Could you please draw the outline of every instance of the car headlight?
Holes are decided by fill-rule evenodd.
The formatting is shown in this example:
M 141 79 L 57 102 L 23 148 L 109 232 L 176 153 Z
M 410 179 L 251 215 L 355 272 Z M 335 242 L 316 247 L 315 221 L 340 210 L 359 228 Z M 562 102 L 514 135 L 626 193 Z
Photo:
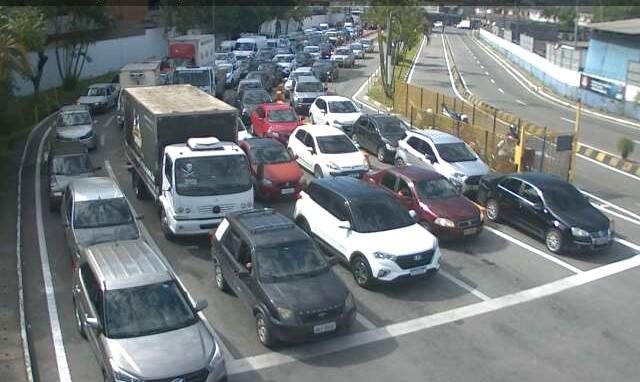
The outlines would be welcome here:
M 374 252 L 373 254 L 376 259 L 381 259 L 395 261 L 397 256 L 383 252 L 377 251 L 378 252 Z
M 261 184 L 265 186 L 269 186 L 273 185 L 273 182 L 271 180 L 264 178 L 261 180 Z
M 586 231 L 578 227 L 571 227 L 571 232 L 573 236 L 578 237 L 588 237 L 590 236 L 589 232 Z
M 348 311 L 352 310 L 355 306 L 355 301 L 353 295 L 350 293 L 348 293 L 344 303 L 344 311 Z
M 337 163 L 330 161 L 332 162 L 328 162 L 327 165 L 330 169 L 337 170 L 341 169 L 340 168 L 340 166 L 336 164 Z
M 243 209 L 253 208 L 253 202 L 244 202 L 240 203 L 240 208 Z
M 363 166 L 365 170 L 368 170 L 369 168 L 369 164 L 366 157 L 364 158 L 363 159 Z
M 276 309 L 277 313 L 281 320 L 288 320 L 292 318 L 293 316 L 293 311 L 287 308 L 281 307 L 276 307 Z
M 185 208 L 181 207 L 177 207 L 175 211 L 176 213 L 181 214 L 190 214 L 191 212 L 191 208 L 187 207 Z
M 143 382 L 143 380 L 135 376 L 129 372 L 122 369 L 113 364 L 113 361 L 112 364 L 114 381 L 117 382 Z
M 444 227 L 451 228 L 455 227 L 455 223 L 451 220 L 446 218 L 436 218 L 434 222 L 437 225 Z
M 389 143 L 385 143 L 385 148 L 388 150 L 395 150 L 395 147 Z

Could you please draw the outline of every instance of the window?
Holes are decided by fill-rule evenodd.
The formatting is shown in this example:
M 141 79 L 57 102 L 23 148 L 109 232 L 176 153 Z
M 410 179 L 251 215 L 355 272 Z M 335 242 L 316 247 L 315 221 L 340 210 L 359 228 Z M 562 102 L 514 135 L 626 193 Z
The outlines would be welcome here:
M 71 190 L 68 187 L 65 193 L 65 207 L 66 219 L 68 223 L 72 223 L 72 213 L 73 199 Z
M 536 189 L 530 185 L 528 184 L 523 184 L 520 194 L 522 197 L 533 204 L 541 203 L 541 199 Z
M 165 174 L 166 178 L 169 183 L 169 185 L 173 185 L 172 184 L 173 163 L 171 159 L 168 155 L 165 155 Z
M 241 244 L 241 240 L 238 236 L 233 230 L 234 229 L 229 228 L 226 233 L 222 242 L 223 246 L 229 253 L 234 258 L 239 261 L 238 255 Z
M 407 142 L 408 145 L 420 153 L 423 154 L 425 153 L 424 148 L 424 142 L 420 139 L 414 136 L 415 137 L 410 137 L 408 141 Z
M 426 156 L 427 155 L 435 157 L 435 155 L 431 145 L 428 142 L 422 141 L 423 148 L 423 152 Z
M 304 144 L 305 143 L 305 139 L 307 134 L 306 131 L 302 130 L 298 130 L 295 135 L 295 138 L 299 140 L 300 142 Z
M 307 191 L 312 200 L 321 206 L 325 206 L 327 204 L 328 200 L 328 196 L 326 190 L 325 190 L 314 183 L 311 183 Z
M 263 118 L 265 117 L 265 113 L 263 108 L 261 107 L 259 107 L 255 109 L 257 116 L 262 119 Z
M 518 193 L 520 186 L 522 183 L 520 180 L 512 178 L 507 178 L 507 179 L 503 181 L 499 184 L 506 189 L 516 194 Z
M 411 191 L 408 184 L 404 179 L 400 178 L 399 179 L 397 189 L 398 192 L 402 192 L 403 194 L 404 195 L 410 198 L 412 197 Z
M 311 134 L 307 134 L 304 141 L 305 146 L 309 147 L 314 148 L 314 144 L 313 137 Z
M 325 101 L 321 99 L 317 99 L 316 101 L 316 105 L 319 109 L 327 111 L 326 110 L 326 103 Z
M 346 205 L 345 200 L 339 196 L 331 193 L 329 193 L 327 203 L 324 208 L 337 219 L 341 221 L 349 221 L 349 214 Z
M 101 290 L 92 270 L 91 270 L 87 262 L 81 266 L 81 270 L 80 274 L 88 297 L 96 312 L 98 320 L 102 323 L 103 317 L 104 309 Z
M 388 172 L 383 175 L 383 176 L 381 180 L 381 185 L 390 190 L 393 191 L 395 190 L 396 178 L 394 174 Z

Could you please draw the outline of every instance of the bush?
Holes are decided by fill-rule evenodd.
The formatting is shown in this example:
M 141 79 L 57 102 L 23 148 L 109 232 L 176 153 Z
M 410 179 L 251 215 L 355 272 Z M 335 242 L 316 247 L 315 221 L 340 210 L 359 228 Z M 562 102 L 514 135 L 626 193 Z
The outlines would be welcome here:
M 626 160 L 629 155 L 634 151 L 634 142 L 630 139 L 625 137 L 621 137 L 623 138 L 620 138 L 617 145 L 619 151 L 622 158 Z

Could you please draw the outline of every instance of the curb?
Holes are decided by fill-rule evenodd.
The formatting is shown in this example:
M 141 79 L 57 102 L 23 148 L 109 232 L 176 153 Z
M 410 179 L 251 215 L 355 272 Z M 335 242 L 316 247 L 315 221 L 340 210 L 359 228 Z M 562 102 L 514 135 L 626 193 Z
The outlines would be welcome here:
M 604 165 L 626 172 L 630 174 L 640 176 L 640 164 L 624 160 L 618 156 L 613 155 L 609 153 L 601 151 L 597 149 L 580 144 L 579 143 L 577 153 L 588 158 L 601 163 Z

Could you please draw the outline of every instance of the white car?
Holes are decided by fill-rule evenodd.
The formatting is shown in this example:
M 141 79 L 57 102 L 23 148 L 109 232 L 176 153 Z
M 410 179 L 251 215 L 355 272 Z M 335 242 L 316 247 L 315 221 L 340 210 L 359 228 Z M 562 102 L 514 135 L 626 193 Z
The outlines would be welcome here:
M 307 46 L 306 45 L 303 49 L 303 52 L 306 53 L 310 54 L 313 58 L 315 60 L 319 59 L 320 57 L 320 50 L 319 46 L 311 45 Z
M 363 45 L 363 44 L 357 42 L 355 43 L 350 43 L 349 47 L 356 58 L 363 59 L 365 58 L 365 49 Z
M 295 57 L 293 54 L 276 54 L 272 60 L 272 61 L 278 65 L 278 66 L 282 71 L 285 76 L 288 76 L 291 70 L 292 65 Z
M 363 114 L 360 107 L 354 102 L 348 98 L 340 96 L 323 96 L 316 98 L 310 108 L 309 113 L 312 124 L 328 125 L 339 129 L 351 136 L 354 122 Z
M 364 172 L 368 171 L 369 167 L 367 160 L 346 134 L 335 128 L 323 125 L 311 125 L 305 124 L 295 129 L 288 141 L 288 150 L 301 166 L 314 174 L 318 178 L 333 176 L 348 176 L 360 178 Z
M 284 87 L 286 95 L 292 90 L 294 86 L 294 82 L 296 81 L 298 77 L 305 76 L 312 76 L 314 75 L 311 67 L 299 67 L 294 70 L 289 76 L 285 82 Z
M 238 117 L 237 120 L 238 140 L 239 141 L 254 137 L 253 136 L 250 132 L 249 132 L 241 118 Z
M 343 178 L 313 180 L 305 191 L 301 191 L 294 210 L 294 219 L 300 227 L 315 238 L 326 249 L 347 261 L 357 284 L 362 287 L 367 288 L 378 282 L 391 282 L 439 271 L 441 255 L 437 239 L 424 227 L 416 223 L 411 212 L 392 196 L 380 189 L 355 179 Z
M 401 166 L 406 164 L 417 165 L 437 172 L 449 179 L 455 185 L 464 192 L 470 192 L 477 191 L 481 177 L 490 173 L 490 169 L 466 143 L 451 134 L 436 130 L 408 130 L 405 138 L 399 141 L 394 164 Z

